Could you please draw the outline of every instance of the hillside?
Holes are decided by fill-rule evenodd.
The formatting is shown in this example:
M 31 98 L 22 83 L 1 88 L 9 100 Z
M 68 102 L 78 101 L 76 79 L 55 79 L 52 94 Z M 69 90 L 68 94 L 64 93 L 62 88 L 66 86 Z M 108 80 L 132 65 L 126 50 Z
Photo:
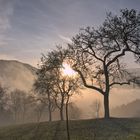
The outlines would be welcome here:
M 140 119 L 114 119 L 108 120 L 101 119 L 97 120 L 88 120 L 70 121 L 70 134 L 71 140 L 139 140 L 140 138 Z M 5 140 L 55 140 L 67 140 L 66 134 L 65 123 L 66 122 L 62 122 L 56 121 L 58 122 L 50 122 L 52 123 L 46 122 L 38 123 L 13 126 L 3 127 L 0 128 L 0 139 Z
M 111 112 L 112 116 L 119 117 L 140 117 L 140 107 L 139 109 L 140 105 L 140 99 L 138 99 L 125 105 L 122 105 L 111 110 Z
M 19 89 L 28 91 L 29 90 L 32 88 L 32 85 L 35 78 L 35 74 L 36 68 L 35 68 L 30 65 L 26 64 L 13 60 L 0 60 L 0 83 L 5 86 L 11 89 L 17 88 Z

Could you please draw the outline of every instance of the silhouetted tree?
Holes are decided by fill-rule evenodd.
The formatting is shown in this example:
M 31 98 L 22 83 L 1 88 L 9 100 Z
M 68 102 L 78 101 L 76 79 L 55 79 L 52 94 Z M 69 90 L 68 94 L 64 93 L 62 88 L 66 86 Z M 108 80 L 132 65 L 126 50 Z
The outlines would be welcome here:
M 37 72 L 37 78 L 35 82 L 34 83 L 34 89 L 36 93 L 39 93 L 39 95 L 37 95 L 37 100 L 40 100 L 42 103 L 43 104 L 48 108 L 49 117 L 49 121 L 52 121 L 52 113 L 55 109 L 55 104 L 53 96 L 54 96 L 53 93 L 52 87 L 53 87 L 52 81 L 52 77 L 48 71 L 47 73 L 45 68 L 44 65 L 40 65 L 40 67 Z M 41 59 L 43 60 L 43 58 Z M 41 62 L 43 63 L 43 61 Z
M 74 75 L 65 74 L 63 71 L 65 69 L 64 67 L 64 63 L 69 64 L 69 59 L 67 59 L 67 52 L 69 52 L 65 49 L 60 48 L 62 47 L 58 47 L 57 50 L 52 51 L 47 54 L 48 55 L 43 55 L 42 59 L 41 60 L 42 64 L 41 67 L 41 71 L 44 71 L 47 76 L 51 78 L 46 78 L 48 81 L 50 86 L 49 89 L 51 89 L 51 92 L 53 96 L 56 103 L 56 105 L 60 111 L 60 116 L 61 120 L 64 120 L 63 111 L 65 106 L 66 112 L 66 119 L 67 129 L 68 139 L 70 139 L 69 131 L 68 118 L 68 104 L 71 96 L 75 94 L 73 93 L 76 93 L 78 86 L 78 77 L 73 77 Z M 47 84 L 46 85 L 47 87 Z
M 80 119 L 81 115 L 82 115 L 82 111 L 81 110 L 74 102 L 71 102 L 68 104 L 69 108 L 69 118 L 72 119 Z
M 133 77 L 126 71 L 124 64 L 123 66 L 121 59 L 128 52 L 133 53 L 138 63 L 140 59 L 140 14 L 134 10 L 122 9 L 120 16 L 114 15 L 111 13 L 107 14 L 106 18 L 102 25 L 96 29 L 88 27 L 80 30 L 82 31 L 74 37 L 71 44 L 67 45 L 70 47 L 68 49 L 70 53 L 70 57 L 73 61 L 73 69 L 78 72 L 82 80 L 85 87 L 92 89 L 98 92 L 104 96 L 104 113 L 105 111 L 104 118 L 110 118 L 109 107 L 109 98 L 110 90 L 113 86 L 118 85 L 130 84 L 130 82 L 138 81 Z
M 95 118 L 99 118 L 100 116 L 101 105 L 101 101 L 96 99 L 91 105 L 91 109 L 92 108 L 94 112 L 93 111 Z
M 7 107 L 11 112 L 13 116 L 14 121 L 15 123 L 20 122 L 24 123 L 25 121 L 25 117 L 27 120 L 27 114 L 29 109 L 31 109 L 31 105 L 33 101 L 33 100 L 30 94 L 25 92 L 26 91 L 18 90 L 20 89 L 16 89 L 14 90 L 9 93 L 8 92 Z
M 21 105 L 22 95 L 24 94 L 23 91 L 16 89 L 10 93 L 9 98 L 10 103 L 9 104 L 11 112 L 12 111 L 15 123 L 17 123 L 17 122 L 19 119 L 19 115 L 21 111 Z
M 12 112 L 9 111 L 8 104 L 8 88 L 5 87 L 0 84 L 0 119 L 1 123 L 8 123 L 6 122 L 10 121 L 10 117 L 11 117 L 10 113 Z
M 40 122 L 41 118 L 42 117 L 44 112 L 45 112 L 46 107 L 46 103 L 45 103 L 40 100 L 36 100 L 34 111 L 36 116 L 37 122 Z M 49 121 L 51 121 L 50 119 Z
M 5 95 L 7 91 L 7 89 L 1 86 L 1 83 L 0 85 L 0 112 L 2 113 L 5 109 L 4 108 L 6 104 L 5 99 Z
M 21 118 L 23 124 L 25 121 L 26 118 L 27 120 L 27 116 L 29 109 L 33 108 L 31 106 L 34 100 L 33 99 L 31 95 L 29 94 L 31 93 L 27 93 L 23 91 L 22 90 L 21 99 L 21 116 L 22 120 Z

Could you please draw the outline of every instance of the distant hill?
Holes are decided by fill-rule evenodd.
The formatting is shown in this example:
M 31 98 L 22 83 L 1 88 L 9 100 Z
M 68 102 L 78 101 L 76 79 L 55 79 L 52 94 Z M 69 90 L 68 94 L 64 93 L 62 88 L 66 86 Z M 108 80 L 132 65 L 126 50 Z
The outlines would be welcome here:
M 1 84 L 9 87 L 13 89 L 14 88 L 18 88 L 23 90 L 27 90 L 30 89 L 36 76 L 36 70 L 38 70 L 34 67 L 28 64 L 24 63 L 14 60 L 0 60 L 0 82 Z M 140 77 L 140 68 L 135 68 L 137 69 L 130 69 L 129 72 L 133 73 L 135 75 L 139 75 Z M 124 88 L 127 86 L 121 86 L 123 87 L 118 87 L 120 88 Z
M 32 87 L 32 85 L 36 76 L 36 68 L 28 64 L 22 63 L 18 61 L 12 60 L 0 60 L 0 83 L 5 86 L 11 89 L 19 88 L 18 89 L 29 91 Z
M 112 116 L 119 117 L 140 117 L 140 99 L 138 99 L 125 105 L 122 105 L 111 110 L 111 112 Z

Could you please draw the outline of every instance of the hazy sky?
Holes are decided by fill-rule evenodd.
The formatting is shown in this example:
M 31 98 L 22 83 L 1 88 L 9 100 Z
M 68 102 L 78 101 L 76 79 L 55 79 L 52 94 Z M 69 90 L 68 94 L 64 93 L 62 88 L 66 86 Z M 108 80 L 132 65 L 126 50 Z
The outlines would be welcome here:
M 106 12 L 110 11 L 114 13 L 118 13 L 121 8 L 126 8 L 130 9 L 133 8 L 140 11 L 140 0 L 0 0 L 0 59 L 16 59 L 23 62 L 29 63 L 35 65 L 39 60 L 40 54 L 48 51 L 54 48 L 56 44 L 60 44 L 63 42 L 69 42 L 71 37 L 78 33 L 79 28 L 89 26 L 97 26 L 101 24 L 105 17 Z

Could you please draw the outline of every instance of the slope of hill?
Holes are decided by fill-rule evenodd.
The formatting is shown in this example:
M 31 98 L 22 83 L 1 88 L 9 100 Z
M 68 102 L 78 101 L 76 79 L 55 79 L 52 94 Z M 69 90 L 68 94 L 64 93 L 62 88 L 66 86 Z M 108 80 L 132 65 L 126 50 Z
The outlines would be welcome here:
M 70 121 L 70 136 L 71 140 L 140 140 L 140 119 L 112 119 L 108 120 L 100 119 L 98 120 L 88 120 Z M 15 126 L 1 127 L 0 130 L 0 139 L 3 140 L 53 140 L 67 140 L 65 122 L 58 121 L 56 122 L 46 122 L 30 124 L 19 125 Z
M 138 99 L 125 105 L 122 105 L 111 110 L 111 112 L 112 116 L 119 117 L 140 117 L 140 107 L 139 109 L 140 105 L 140 99 Z
M 36 73 L 35 75 L 36 68 L 35 68 L 30 65 L 26 64 L 13 60 L 0 60 L 0 83 L 5 86 L 11 89 L 19 88 L 18 89 L 29 91 L 32 87 L 33 82 L 35 78 Z

